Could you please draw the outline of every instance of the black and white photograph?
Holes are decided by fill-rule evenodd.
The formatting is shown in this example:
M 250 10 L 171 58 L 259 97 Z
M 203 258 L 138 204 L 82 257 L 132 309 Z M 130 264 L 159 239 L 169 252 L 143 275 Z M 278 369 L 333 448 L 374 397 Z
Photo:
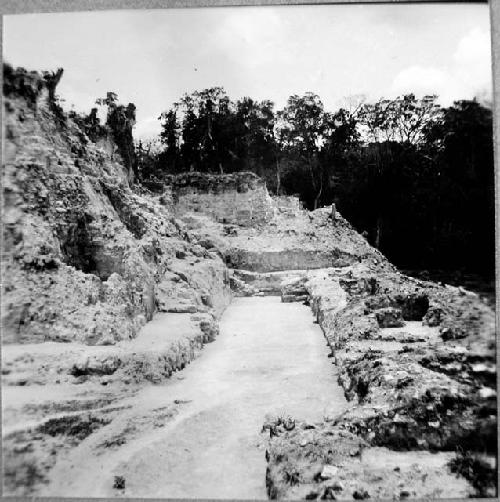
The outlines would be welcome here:
M 422 2 L 237 5 L 167 5 L 117 8 L 115 1 L 83 2 L 80 10 L 54 1 L 54 10 L 27 11 L 28 0 L 2 16 L 2 240 L 1 363 L 2 495 L 24 498 L 41 497 L 266 500 L 413 500 L 497 498 L 497 382 L 494 125 L 500 131 L 495 109 L 491 7 L 487 2 Z

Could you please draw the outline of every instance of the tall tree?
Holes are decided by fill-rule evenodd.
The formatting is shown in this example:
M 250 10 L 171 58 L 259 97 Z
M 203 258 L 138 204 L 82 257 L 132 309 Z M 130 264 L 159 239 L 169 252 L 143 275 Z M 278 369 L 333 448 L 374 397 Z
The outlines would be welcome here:
M 284 109 L 278 113 L 277 133 L 287 154 L 304 166 L 308 173 L 311 186 L 314 194 L 313 199 L 313 208 L 317 209 L 322 195 L 325 176 L 319 158 L 319 154 L 324 142 L 328 127 L 328 118 L 321 100 L 316 94 L 308 92 L 302 96 L 294 95 L 290 96 Z
M 347 183 L 347 178 L 349 175 L 349 158 L 354 150 L 359 147 L 360 136 L 356 111 L 351 112 L 341 107 L 336 113 L 327 115 L 328 125 L 327 130 L 327 134 L 322 151 L 321 162 L 326 165 L 325 170 L 328 174 L 328 192 L 327 196 L 328 200 L 336 201 L 343 189 L 343 185 Z
M 132 130 L 136 122 L 136 108 L 134 104 L 130 103 L 126 106 L 118 103 L 118 97 L 116 93 L 112 92 L 107 92 L 106 98 L 100 98 L 96 100 L 96 104 L 107 107 L 107 114 L 106 125 L 110 130 L 119 152 L 128 170 L 129 176 L 131 182 L 137 174 L 137 160 L 135 154 L 135 148 L 133 138 Z
M 366 143 L 373 146 L 369 149 L 370 157 L 368 174 L 375 194 L 372 210 L 376 213 L 375 235 L 373 241 L 377 248 L 381 249 L 385 225 L 392 209 L 391 199 L 397 195 L 398 186 L 397 182 L 401 174 L 396 166 L 403 162 L 397 159 L 415 150 L 414 146 L 425 140 L 425 132 L 431 124 L 438 121 L 442 110 L 437 103 L 437 96 L 425 96 L 421 99 L 417 99 L 413 93 L 390 100 L 382 99 L 374 103 L 365 103 L 357 114 L 361 125 L 361 134 Z M 402 144 L 406 149 L 401 148 Z
M 437 102 L 437 95 L 427 95 L 420 99 L 416 98 L 414 94 L 408 94 L 391 99 L 382 99 L 374 103 L 365 103 L 358 112 L 360 123 L 364 125 L 364 132 L 367 142 L 381 143 L 395 141 L 402 143 L 417 144 L 425 139 L 424 132 L 430 123 L 437 121 L 441 113 L 441 109 Z
M 160 119 L 163 121 L 162 126 L 162 130 L 160 134 L 160 139 L 165 148 L 161 156 L 161 164 L 165 172 L 177 172 L 179 156 L 179 125 L 177 119 L 177 114 L 175 110 L 172 109 L 161 114 Z
M 238 152 L 241 168 L 253 171 L 265 178 L 268 170 L 275 160 L 274 137 L 274 104 L 267 100 L 259 102 L 247 97 L 236 102 L 236 111 L 233 132 L 237 138 L 239 145 Z
M 435 201 L 434 213 L 438 216 L 436 233 L 442 244 L 442 251 L 447 253 L 452 261 L 456 254 L 456 249 L 461 249 L 468 260 L 476 261 L 475 267 L 492 270 L 494 267 L 494 235 L 495 193 L 492 124 L 492 111 L 475 100 L 460 100 L 444 110 L 440 121 L 429 126 L 426 132 L 426 148 L 435 166 L 435 185 L 432 192 L 440 197 Z M 488 249 L 487 258 L 479 258 Z

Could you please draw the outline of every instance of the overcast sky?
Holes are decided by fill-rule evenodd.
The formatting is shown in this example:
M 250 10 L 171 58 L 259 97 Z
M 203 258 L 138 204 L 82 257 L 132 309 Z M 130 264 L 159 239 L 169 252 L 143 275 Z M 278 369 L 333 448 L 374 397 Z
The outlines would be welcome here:
M 484 4 L 412 5 L 361 5 L 234 7 L 94 12 L 85 13 L 14 15 L 4 17 L 4 58 L 13 65 L 40 70 L 62 67 L 66 70 L 57 93 L 78 111 L 89 111 L 96 98 L 113 89 L 123 103 L 134 102 L 137 107 L 136 137 L 148 138 L 159 132 L 158 116 L 184 93 L 217 85 L 223 86 L 233 100 L 247 95 L 257 99 L 271 99 L 281 108 L 289 95 L 312 91 L 319 94 L 328 109 L 333 110 L 346 96 L 364 94 L 372 99 L 412 91 L 417 94 L 438 93 L 445 105 L 456 99 L 491 94 L 491 70 L 489 8 Z

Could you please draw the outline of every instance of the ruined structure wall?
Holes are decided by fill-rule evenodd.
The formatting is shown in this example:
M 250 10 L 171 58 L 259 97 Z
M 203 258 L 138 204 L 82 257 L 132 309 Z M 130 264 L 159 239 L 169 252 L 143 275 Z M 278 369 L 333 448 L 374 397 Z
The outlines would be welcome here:
M 353 257 L 347 254 L 339 251 L 325 250 L 317 250 L 290 249 L 282 250 L 257 252 L 238 249 L 232 249 L 227 254 L 226 260 L 231 267 L 250 271 L 264 273 L 288 270 L 304 270 L 347 266 L 352 262 Z
M 213 175 L 201 173 L 189 173 L 167 180 L 171 185 L 175 214 L 184 214 L 188 212 L 202 213 L 214 218 L 217 222 L 246 226 L 253 226 L 269 222 L 274 216 L 276 209 L 274 204 L 266 189 L 265 183 L 252 173 L 245 172 L 225 175 Z
M 304 209 L 300 200 L 297 196 L 287 196 L 281 195 L 283 196 L 274 196 L 273 201 L 277 208 L 281 213 L 285 214 L 294 215 Z

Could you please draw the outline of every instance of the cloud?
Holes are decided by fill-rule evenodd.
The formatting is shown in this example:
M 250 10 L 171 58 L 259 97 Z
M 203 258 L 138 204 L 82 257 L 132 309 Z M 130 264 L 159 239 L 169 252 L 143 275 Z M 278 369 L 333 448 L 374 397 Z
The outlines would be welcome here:
M 153 138 L 158 137 L 161 131 L 161 126 L 157 116 L 152 116 L 141 120 L 138 120 L 134 128 L 134 138 L 140 140 L 147 140 Z
M 236 9 L 224 18 L 219 28 L 215 34 L 215 41 L 220 50 L 228 53 L 231 58 L 241 62 L 246 66 L 256 67 L 261 65 L 270 63 L 278 56 L 281 62 L 285 59 L 290 59 L 292 55 L 289 49 L 290 41 L 286 34 L 284 23 L 275 8 L 263 7 L 265 8 L 244 8 Z
M 391 88 L 391 95 L 412 92 L 418 95 L 431 94 L 438 94 L 443 105 L 448 105 L 458 99 L 470 99 L 476 96 L 482 96 L 491 97 L 492 93 L 491 58 L 491 51 L 490 40 L 488 31 L 478 29 L 474 29 L 460 40 L 448 66 L 440 68 L 429 66 L 414 65 L 404 69 L 397 74 L 393 81 Z
M 456 51 L 453 57 L 455 74 L 463 83 L 476 92 L 479 92 L 492 87 L 492 71 L 491 66 L 492 62 L 491 55 L 491 45 L 490 36 L 488 32 L 474 28 L 470 33 L 460 40 Z
M 456 99 L 467 97 L 468 92 L 460 84 L 448 70 L 429 67 L 425 67 L 414 65 L 401 71 L 395 78 L 392 85 L 390 94 L 393 96 L 412 92 L 418 96 L 437 94 L 444 105 L 449 105 Z

